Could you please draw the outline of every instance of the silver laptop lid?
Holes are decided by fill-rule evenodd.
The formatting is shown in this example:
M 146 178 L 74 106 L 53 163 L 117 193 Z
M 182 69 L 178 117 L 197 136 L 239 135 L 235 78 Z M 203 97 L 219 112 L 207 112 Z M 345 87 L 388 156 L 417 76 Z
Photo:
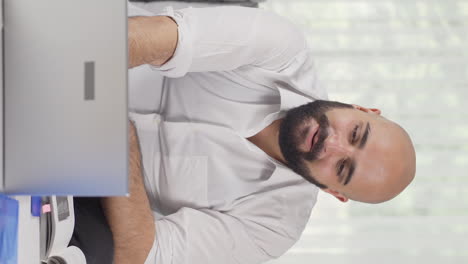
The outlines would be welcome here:
M 127 21 L 126 0 L 64 0 L 4 0 L 4 191 L 8 193 L 47 195 L 82 195 L 89 196 L 122 195 L 127 193 Z

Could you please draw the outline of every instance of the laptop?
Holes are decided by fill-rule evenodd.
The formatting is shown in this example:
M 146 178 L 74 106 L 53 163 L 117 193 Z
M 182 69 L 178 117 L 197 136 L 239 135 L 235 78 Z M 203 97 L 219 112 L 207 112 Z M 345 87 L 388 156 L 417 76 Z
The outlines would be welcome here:
M 2 134 L 2 175 L 1 192 L 10 194 L 97 196 L 126 195 L 128 190 L 127 163 L 127 133 L 128 129 L 127 96 L 127 2 L 123 0 L 48 0 L 44 1 L 30 0 L 1 0 L 3 5 L 2 63 L 3 87 L 1 114 Z

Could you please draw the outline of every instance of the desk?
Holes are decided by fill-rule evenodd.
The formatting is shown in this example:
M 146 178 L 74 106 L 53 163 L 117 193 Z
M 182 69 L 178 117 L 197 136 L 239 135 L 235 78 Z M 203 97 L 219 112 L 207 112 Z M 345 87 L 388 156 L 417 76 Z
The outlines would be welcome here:
M 30 196 L 13 196 L 13 198 L 19 201 L 19 212 L 18 235 L 18 264 L 29 264 L 40 263 L 40 222 L 39 217 L 33 217 L 31 214 L 31 200 Z

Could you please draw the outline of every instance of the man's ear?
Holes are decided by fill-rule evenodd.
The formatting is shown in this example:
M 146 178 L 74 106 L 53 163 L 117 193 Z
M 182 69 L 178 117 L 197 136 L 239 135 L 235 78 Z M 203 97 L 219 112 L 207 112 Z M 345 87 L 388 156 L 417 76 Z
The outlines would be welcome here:
M 328 193 L 334 196 L 343 203 L 348 201 L 348 198 L 346 197 L 342 194 L 336 191 L 329 189 L 322 189 L 323 191 Z
M 366 108 L 358 105 L 352 104 L 352 106 L 356 109 L 363 111 L 367 113 L 373 113 L 379 115 L 381 114 L 381 110 L 376 108 Z

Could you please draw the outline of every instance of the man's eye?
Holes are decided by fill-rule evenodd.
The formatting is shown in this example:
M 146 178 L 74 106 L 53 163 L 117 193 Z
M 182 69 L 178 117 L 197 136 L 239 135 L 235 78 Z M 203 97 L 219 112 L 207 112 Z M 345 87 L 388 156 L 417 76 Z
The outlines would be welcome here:
M 345 166 L 345 165 L 344 161 L 342 161 L 339 167 L 338 174 L 339 175 L 341 175 L 342 172 Z
M 352 143 L 355 143 L 357 140 L 357 132 L 358 126 L 357 126 L 353 129 L 352 136 Z

